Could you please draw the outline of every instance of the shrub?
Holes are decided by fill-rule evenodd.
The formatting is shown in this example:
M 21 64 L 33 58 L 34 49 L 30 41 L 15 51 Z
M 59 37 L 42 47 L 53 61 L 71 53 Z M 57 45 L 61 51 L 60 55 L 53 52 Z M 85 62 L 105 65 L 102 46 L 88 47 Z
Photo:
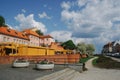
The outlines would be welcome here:
M 120 62 L 115 61 L 108 57 L 100 56 L 99 57 L 99 58 L 95 60 L 93 60 L 94 64 L 92 65 L 95 65 L 97 67 L 111 69 L 120 69 Z
M 53 62 L 48 61 L 50 60 L 45 59 L 37 63 L 42 64 L 53 64 Z

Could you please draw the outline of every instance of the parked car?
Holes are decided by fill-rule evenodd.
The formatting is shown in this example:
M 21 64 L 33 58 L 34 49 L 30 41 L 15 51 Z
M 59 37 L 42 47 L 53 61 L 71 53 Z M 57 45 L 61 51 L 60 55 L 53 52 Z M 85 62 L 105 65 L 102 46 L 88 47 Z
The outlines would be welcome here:
M 120 53 L 114 53 L 115 54 L 111 56 L 115 57 L 120 57 Z

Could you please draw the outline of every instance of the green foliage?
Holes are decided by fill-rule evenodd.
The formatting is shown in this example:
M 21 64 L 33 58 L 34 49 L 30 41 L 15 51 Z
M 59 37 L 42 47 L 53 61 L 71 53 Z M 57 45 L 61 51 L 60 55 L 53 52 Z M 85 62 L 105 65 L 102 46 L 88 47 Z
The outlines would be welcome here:
M 94 66 L 102 68 L 113 69 L 120 69 L 120 62 L 115 61 L 108 57 L 100 56 L 99 57 L 99 58 L 94 61 Z
M 4 17 L 0 16 L 0 27 L 3 26 L 5 26 L 5 21 Z
M 86 47 L 85 43 L 78 43 L 77 46 L 77 51 L 78 51 L 84 54 L 86 53 Z
M 53 64 L 53 62 L 51 62 L 46 59 L 43 60 L 38 63 L 41 64 Z
M 78 43 L 77 46 L 77 51 L 78 51 L 82 54 L 87 54 L 92 55 L 95 50 L 95 48 L 93 44 L 88 44 L 82 43 Z
M 93 57 L 88 57 L 86 58 L 82 58 L 80 59 L 80 63 L 84 63 L 88 61 L 88 60 L 92 58 Z
M 86 50 L 89 55 L 92 55 L 95 50 L 95 48 L 93 44 L 87 44 L 86 46 Z
M 97 59 L 97 58 L 93 60 L 92 63 L 94 65 L 98 64 L 96 63 Z
M 72 40 L 69 40 L 65 42 L 60 45 L 64 47 L 64 49 L 68 49 L 72 50 L 76 48 L 76 47 Z
M 36 33 L 40 35 L 45 35 L 40 31 L 42 30 L 36 30 Z

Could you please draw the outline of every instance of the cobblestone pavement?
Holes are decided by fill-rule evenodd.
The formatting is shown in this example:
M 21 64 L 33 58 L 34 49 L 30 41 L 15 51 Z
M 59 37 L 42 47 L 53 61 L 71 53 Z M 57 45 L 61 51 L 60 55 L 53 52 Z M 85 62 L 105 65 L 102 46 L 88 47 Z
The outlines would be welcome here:
M 60 75 L 56 75 L 56 74 L 60 74 L 60 72 L 49 76 L 49 75 L 42 78 L 37 78 L 34 80 L 119 80 L 120 79 L 119 75 L 120 77 L 120 70 L 110 69 L 105 69 L 95 68 L 92 64 L 92 60 L 95 58 L 91 59 L 87 62 L 86 61 L 86 66 L 88 69 L 89 70 L 81 73 L 78 73 L 78 71 L 72 72 L 73 70 L 72 69 L 67 71 L 66 71 Z
M 33 80 L 38 77 L 43 77 L 41 76 L 47 75 L 60 70 L 65 69 L 65 66 L 63 65 L 55 65 L 55 67 L 54 71 L 50 70 L 43 70 L 45 71 L 41 70 L 36 70 L 35 68 L 35 64 L 31 64 L 30 67 L 26 68 L 12 68 L 11 65 L 7 64 L 6 66 L 5 64 L 3 65 L 0 64 L 0 80 Z

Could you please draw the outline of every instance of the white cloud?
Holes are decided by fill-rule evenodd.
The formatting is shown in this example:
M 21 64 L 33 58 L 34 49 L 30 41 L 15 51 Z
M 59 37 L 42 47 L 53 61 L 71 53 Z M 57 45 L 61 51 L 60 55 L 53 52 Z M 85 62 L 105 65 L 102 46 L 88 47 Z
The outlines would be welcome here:
M 5 25 L 9 26 L 10 29 L 14 29 L 13 28 L 11 25 L 7 24 Z
M 21 30 L 27 29 L 30 28 L 35 27 L 39 29 L 40 29 L 44 34 L 47 30 L 44 24 L 35 20 L 34 18 L 34 14 L 31 14 L 25 17 L 25 15 L 23 14 L 19 14 L 14 18 L 20 23 L 19 26 L 15 27 Z
M 76 39 L 80 40 L 84 40 L 88 42 L 93 42 L 94 44 L 96 39 L 100 44 L 102 40 L 102 46 L 105 42 L 113 40 L 120 39 L 119 35 L 120 33 L 120 13 L 120 0 L 115 0 L 117 1 L 111 0 L 77 0 L 73 2 L 63 2 L 61 5 L 61 6 L 63 9 L 61 13 L 61 17 L 70 30 L 72 30 L 72 37 L 76 37 Z M 96 44 L 97 46 L 97 43 Z
M 52 37 L 53 36 L 56 40 L 61 41 L 66 41 L 72 39 L 72 37 L 71 39 L 72 33 L 68 31 L 54 31 L 50 33 Z
M 71 6 L 70 2 L 63 2 L 61 5 L 61 7 L 67 10 L 68 10 Z
M 39 18 L 42 18 L 51 19 L 51 17 L 49 17 L 44 11 L 42 14 L 38 14 Z
M 43 7 L 47 7 L 46 3 L 45 5 L 44 3 Z
M 27 11 L 24 9 L 20 10 L 24 13 Z

